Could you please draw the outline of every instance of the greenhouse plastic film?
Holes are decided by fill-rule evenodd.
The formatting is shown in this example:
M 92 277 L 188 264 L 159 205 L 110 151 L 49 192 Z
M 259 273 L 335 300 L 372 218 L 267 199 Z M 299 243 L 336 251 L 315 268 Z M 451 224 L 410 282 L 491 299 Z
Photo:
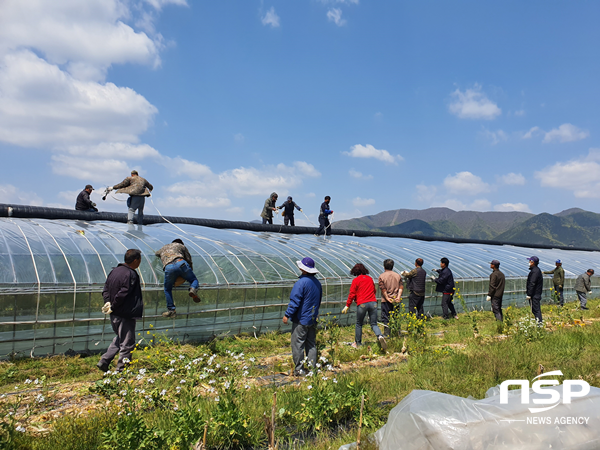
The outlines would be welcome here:
M 529 403 L 522 404 L 521 390 L 509 391 L 508 404 L 501 404 L 498 392 L 482 400 L 464 398 L 442 393 L 415 389 L 391 410 L 386 424 L 374 434 L 379 450 L 539 450 L 546 449 L 577 450 L 598 449 L 600 445 L 600 389 L 591 386 L 589 394 L 572 399 L 570 403 L 564 403 L 563 384 L 552 388 L 544 388 L 543 391 L 552 389 L 560 394 L 560 399 L 556 406 L 544 412 L 532 413 L 528 408 L 541 406 L 534 403 L 535 399 L 548 399 L 550 394 L 529 392 Z

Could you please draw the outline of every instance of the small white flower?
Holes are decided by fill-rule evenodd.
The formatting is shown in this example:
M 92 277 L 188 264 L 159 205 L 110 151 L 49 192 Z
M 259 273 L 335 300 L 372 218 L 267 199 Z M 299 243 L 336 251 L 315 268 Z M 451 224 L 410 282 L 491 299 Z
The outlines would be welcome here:
M 222 366 L 219 364 L 218 364 L 216 365 L 216 369 L 218 369 Z
M 111 380 L 110 378 L 106 378 L 108 379 L 104 379 L 103 384 L 110 384 Z
M 328 377 L 322 377 L 323 382 L 324 381 L 327 381 L 328 379 Z
M 244 371 L 242 375 L 245 377 L 248 376 L 249 372 L 248 371 Z
M 164 389 L 160 392 L 161 397 L 162 396 L 163 396 L 165 395 L 167 391 Z
M 307 375 L 307 377 L 312 377 L 314 375 L 313 371 L 310 371 Z
M 127 395 L 127 391 L 126 390 L 122 390 L 121 392 L 120 390 L 120 394 L 121 396 L 125 396 Z
M 175 410 L 173 411 L 177 411 L 178 409 L 178 408 L 176 405 L 173 409 Z
M 229 389 L 231 385 L 230 382 L 225 382 L 224 385 L 225 389 Z
M 186 380 L 184 379 L 183 378 L 180 382 L 180 384 L 182 384 L 186 383 Z
M 184 355 L 179 355 L 179 359 L 182 360 L 185 358 Z
M 36 402 L 41 403 L 45 401 L 45 397 L 41 394 L 37 394 L 39 395 L 36 398 Z
M 16 431 L 18 431 L 24 433 L 26 432 L 26 430 L 22 425 L 21 427 L 20 425 L 16 427 Z
M 32 380 L 30 379 L 26 379 L 28 380 L 25 380 L 24 384 L 28 384 L 32 383 Z
M 216 381 L 213 379 L 209 381 L 209 384 L 214 384 Z
M 215 397 L 215 402 L 219 402 L 220 400 L 219 396 Z
M 144 368 L 140 369 L 139 368 L 139 373 L 140 375 L 144 375 L 146 373 L 146 369 Z
M 312 385 L 310 385 L 306 388 L 309 390 L 313 389 L 312 388 Z
M 316 363 L 316 367 L 319 368 L 321 367 L 321 364 L 320 363 Z
M 250 389 L 250 386 L 249 385 L 245 385 L 245 389 Z
M 249 369 L 248 368 L 247 364 L 246 366 L 245 364 L 242 369 L 245 370 Z
M 148 383 L 153 384 L 154 384 L 155 380 L 152 378 L 148 378 L 147 381 Z
M 255 358 L 253 357 L 251 357 L 250 359 L 249 357 L 249 361 L 253 363 L 255 362 Z
M 126 364 L 131 362 L 128 358 L 124 358 L 123 360 L 123 364 L 124 363 Z
M 335 377 L 332 381 L 335 383 L 337 383 L 337 379 Z
M 42 383 L 36 378 L 34 382 L 35 385 Z
M 175 360 L 170 360 L 170 363 L 171 365 L 175 363 L 177 361 Z

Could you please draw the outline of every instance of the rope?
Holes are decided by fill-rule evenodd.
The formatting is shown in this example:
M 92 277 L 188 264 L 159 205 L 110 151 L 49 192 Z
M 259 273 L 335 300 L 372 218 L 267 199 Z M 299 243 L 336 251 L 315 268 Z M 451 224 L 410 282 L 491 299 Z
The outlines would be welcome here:
M 306 218 L 313 226 L 318 227 L 318 225 L 314 224 L 309 218 L 303 211 L 301 211 L 302 213 Z

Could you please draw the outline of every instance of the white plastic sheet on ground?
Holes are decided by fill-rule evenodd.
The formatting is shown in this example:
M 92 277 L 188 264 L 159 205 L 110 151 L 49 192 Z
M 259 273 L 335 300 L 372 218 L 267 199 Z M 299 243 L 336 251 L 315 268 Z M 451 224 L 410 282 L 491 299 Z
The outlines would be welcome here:
M 498 387 L 488 390 L 487 398 L 480 400 L 421 390 L 414 390 L 390 411 L 387 424 L 374 434 L 379 450 L 477 450 L 490 449 L 523 450 L 546 449 L 600 449 L 600 389 L 593 387 L 586 396 L 572 399 L 570 404 L 563 404 L 563 384 L 552 388 L 561 395 L 559 404 L 548 411 L 532 414 L 528 408 L 547 406 L 534 404 L 533 399 L 548 399 L 549 395 L 530 392 L 530 404 L 521 404 L 521 390 L 509 391 L 508 404 L 501 404 Z

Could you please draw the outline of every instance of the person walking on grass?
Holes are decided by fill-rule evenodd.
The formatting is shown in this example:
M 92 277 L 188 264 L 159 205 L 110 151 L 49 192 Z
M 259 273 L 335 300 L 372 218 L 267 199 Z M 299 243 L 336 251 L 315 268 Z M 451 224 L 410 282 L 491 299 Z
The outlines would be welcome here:
M 449 262 L 448 258 L 444 257 L 440 259 L 440 269 L 434 269 L 438 273 L 438 277 L 432 276 L 431 278 L 434 283 L 436 283 L 436 292 L 442 292 L 442 302 L 443 318 L 446 320 L 450 318 L 459 319 L 453 304 L 454 289 L 455 285 L 453 275 L 450 269 L 448 268 Z
M 393 259 L 387 259 L 383 262 L 384 272 L 379 276 L 378 283 L 381 294 L 381 321 L 384 326 L 384 335 L 389 336 L 390 330 L 388 325 L 391 313 L 397 311 L 397 307 L 400 302 L 403 291 L 403 284 L 401 275 L 393 271 L 394 263 Z
M 417 258 L 415 261 L 415 268 L 410 271 L 404 271 L 400 274 L 407 280 L 407 287 L 410 291 L 409 298 L 409 312 L 411 312 L 420 319 L 425 317 L 424 316 L 425 284 L 426 284 L 426 272 L 422 267 L 424 262 L 422 258 Z
M 541 273 L 546 274 L 553 274 L 553 281 L 554 289 L 558 296 L 559 300 L 559 305 L 562 307 L 564 304 L 563 290 L 564 282 L 564 269 L 562 268 L 562 264 L 561 260 L 556 260 L 555 264 L 556 268 L 550 271 L 545 271 Z
M 503 295 L 505 287 L 505 275 L 499 270 L 500 262 L 497 260 L 492 260 L 490 264 L 492 271 L 490 275 L 488 294 L 485 300 L 491 302 L 492 311 L 497 321 L 503 321 L 502 304 Z
M 322 286 L 315 276 L 318 272 L 313 259 L 306 257 L 296 263 L 302 273 L 294 285 L 290 294 L 290 301 L 282 322 L 287 325 L 290 319 L 292 323 L 291 345 L 294 368 L 294 376 L 304 376 L 304 366 L 305 354 L 310 367 L 315 367 L 317 362 L 317 349 L 316 345 L 317 323 L 322 297 Z
M 350 274 L 355 277 L 351 285 L 349 294 L 346 305 L 342 311 L 343 315 L 347 313 L 352 302 L 356 300 L 357 306 L 357 318 L 355 328 L 355 342 L 351 345 L 355 348 L 362 346 L 362 328 L 364 319 L 367 314 L 369 315 L 369 322 L 373 331 L 374 332 L 383 351 L 387 351 L 387 343 L 377 324 L 377 306 L 376 291 L 373 279 L 369 276 L 369 272 L 363 264 L 358 263 L 351 269 Z
M 540 327 L 542 324 L 541 301 L 543 286 L 543 276 L 538 266 L 539 264 L 539 259 L 537 256 L 533 256 L 529 258 L 528 257 L 530 273 L 528 275 L 526 285 L 526 297 L 531 307 L 532 312 Z
M 591 277 L 594 273 L 594 269 L 588 269 L 585 273 L 578 276 L 576 280 L 575 286 L 575 290 L 577 294 L 578 298 L 580 302 L 580 309 L 584 310 L 588 310 L 587 303 L 587 295 L 592 293 L 591 286 Z
M 114 357 L 119 353 L 119 357 L 116 367 L 116 371 L 121 372 L 131 360 L 131 354 L 135 347 L 135 336 L 136 320 L 142 318 L 143 312 L 143 301 L 139 275 L 136 271 L 141 262 L 141 252 L 137 249 L 130 249 L 125 252 L 124 263 L 120 264 L 109 273 L 102 294 L 105 302 L 109 304 L 107 310 L 110 314 L 111 325 L 116 335 L 108 349 L 101 357 L 97 367 L 103 372 L 107 372 Z
M 199 286 L 198 280 L 193 271 L 193 264 L 191 256 L 188 250 L 181 239 L 175 239 L 171 243 L 164 246 L 154 253 L 160 258 L 163 265 L 164 275 L 164 289 L 167 307 L 167 311 L 161 314 L 165 317 L 176 317 L 176 308 L 172 294 L 172 290 L 175 285 L 179 277 L 190 283 L 189 295 L 197 304 L 201 301 L 197 294 L 197 290 Z

